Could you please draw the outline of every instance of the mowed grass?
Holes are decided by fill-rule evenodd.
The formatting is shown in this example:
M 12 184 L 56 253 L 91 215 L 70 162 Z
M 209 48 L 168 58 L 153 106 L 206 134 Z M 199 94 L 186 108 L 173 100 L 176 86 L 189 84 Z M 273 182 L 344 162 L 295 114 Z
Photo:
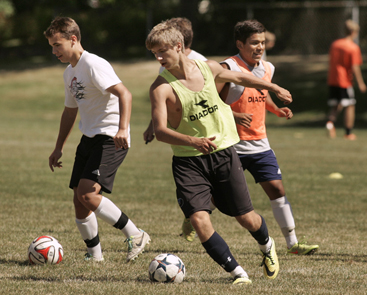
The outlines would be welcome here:
M 100 220 L 99 227 L 105 262 L 98 264 L 84 263 L 85 246 L 75 225 L 71 191 L 68 186 L 76 146 L 81 135 L 76 125 L 67 143 L 62 158 L 64 167 L 52 173 L 48 166 L 48 157 L 53 150 L 58 131 L 60 115 L 63 109 L 63 65 L 51 66 L 29 70 L 0 71 L 0 186 L 0 294 L 367 294 L 367 267 L 366 246 L 367 240 L 367 195 L 366 191 L 367 143 L 367 129 L 355 129 L 358 140 L 352 143 L 342 138 L 343 130 L 337 129 L 339 137 L 334 140 L 327 139 L 323 125 L 307 128 L 307 122 L 319 118 L 321 122 L 325 116 L 321 113 L 296 113 L 294 119 L 286 121 L 269 114 L 268 136 L 279 161 L 288 198 L 292 205 L 296 223 L 296 232 L 300 240 L 305 236 L 309 243 L 320 244 L 319 252 L 312 256 L 301 257 L 286 255 L 286 243 L 273 217 L 269 201 L 259 186 L 255 184 L 251 176 L 246 174 L 255 209 L 265 217 L 271 235 L 276 241 L 281 270 L 275 281 L 264 280 L 258 246 L 252 237 L 231 218 L 223 215 L 217 209 L 212 215 L 212 221 L 216 229 L 227 242 L 237 260 L 249 274 L 254 283 L 249 286 L 232 286 L 230 276 L 210 259 L 198 240 L 188 243 L 179 237 L 183 216 L 176 202 L 174 184 L 171 172 L 171 150 L 168 145 L 155 141 L 145 146 L 142 134 L 149 122 L 150 112 L 148 90 L 158 71 L 157 62 L 113 63 L 119 76 L 134 95 L 132 122 L 132 147 L 117 175 L 113 193 L 109 196 L 137 225 L 151 235 L 152 241 L 143 255 L 130 264 L 125 263 L 126 249 L 123 234 Z M 148 279 L 148 265 L 155 256 L 164 252 L 176 254 L 184 261 L 188 274 L 182 284 L 153 284 Z M 62 264 L 54 266 L 29 266 L 27 260 L 27 249 L 32 240 L 41 235 L 51 235 L 60 240 L 65 254 Z M 342 173 L 343 179 L 331 179 L 327 176 L 334 172 Z

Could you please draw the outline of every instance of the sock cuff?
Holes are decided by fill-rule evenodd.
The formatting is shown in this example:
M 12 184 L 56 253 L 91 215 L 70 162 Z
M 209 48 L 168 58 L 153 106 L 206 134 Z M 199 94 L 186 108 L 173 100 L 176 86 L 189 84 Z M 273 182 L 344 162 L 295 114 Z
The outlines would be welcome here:
M 81 223 L 85 223 L 87 222 L 93 218 L 97 218 L 96 217 L 94 212 L 90 212 L 92 213 L 89 215 L 84 219 L 79 219 L 77 218 L 75 219 L 76 223 L 83 224 Z
M 278 208 L 284 206 L 284 205 L 289 203 L 286 196 L 284 196 L 279 198 L 278 198 L 274 200 L 272 200 L 270 201 L 272 208 Z

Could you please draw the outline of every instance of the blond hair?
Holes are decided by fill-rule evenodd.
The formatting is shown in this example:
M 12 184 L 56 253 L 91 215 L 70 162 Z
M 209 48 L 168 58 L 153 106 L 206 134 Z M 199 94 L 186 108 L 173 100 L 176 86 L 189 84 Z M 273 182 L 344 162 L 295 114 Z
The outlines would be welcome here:
M 360 28 L 360 26 L 354 21 L 350 19 L 348 19 L 347 21 L 346 19 L 345 26 L 345 31 L 347 35 L 350 35 L 356 32 L 359 32 Z
M 153 27 L 153 28 L 148 35 L 146 41 L 146 48 L 149 50 L 158 45 L 166 45 L 175 46 L 179 43 L 183 44 L 182 45 L 182 52 L 184 52 L 184 38 L 181 32 L 175 27 L 171 25 L 170 25 L 168 21 L 165 21 Z

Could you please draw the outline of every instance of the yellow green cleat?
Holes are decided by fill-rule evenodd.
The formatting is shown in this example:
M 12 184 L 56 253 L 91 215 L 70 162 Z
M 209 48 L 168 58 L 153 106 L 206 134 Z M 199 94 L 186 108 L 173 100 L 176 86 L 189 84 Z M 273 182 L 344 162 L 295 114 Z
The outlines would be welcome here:
M 190 218 L 185 218 L 182 225 L 182 232 L 181 236 L 183 236 L 187 241 L 192 242 L 193 242 L 195 237 L 196 237 L 196 232 L 190 221 Z
M 279 263 L 275 247 L 275 243 L 273 239 L 269 238 L 272 240 L 272 244 L 271 248 L 269 252 L 265 253 L 262 252 L 263 256 L 263 260 L 261 264 L 264 268 L 264 274 L 266 278 L 270 279 L 274 279 L 277 277 L 279 270 Z

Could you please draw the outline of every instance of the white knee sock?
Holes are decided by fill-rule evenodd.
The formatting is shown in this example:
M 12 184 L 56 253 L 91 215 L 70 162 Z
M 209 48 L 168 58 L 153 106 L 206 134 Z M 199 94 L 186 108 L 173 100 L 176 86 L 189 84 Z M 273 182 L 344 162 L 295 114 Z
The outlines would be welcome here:
M 100 218 L 109 224 L 113 226 L 117 223 L 122 213 L 120 209 L 110 200 L 102 195 L 102 199 L 101 202 L 98 207 L 94 212 L 95 212 L 96 216 Z M 127 238 L 131 236 L 137 235 L 141 235 L 139 230 L 131 220 L 129 219 L 127 223 L 123 229 L 120 229 Z
M 98 234 L 98 224 L 96 216 L 93 212 L 86 218 L 84 219 L 76 219 L 76 224 L 79 230 L 84 241 L 95 239 Z M 97 260 L 101 259 L 102 257 L 102 253 L 100 241 L 96 246 L 92 247 L 87 247 L 87 252 L 92 255 Z
M 283 235 L 286 239 L 287 247 L 290 248 L 298 242 L 295 231 L 295 224 L 292 211 L 291 206 L 285 195 L 282 197 L 271 201 L 271 205 L 274 217 L 282 231 Z

